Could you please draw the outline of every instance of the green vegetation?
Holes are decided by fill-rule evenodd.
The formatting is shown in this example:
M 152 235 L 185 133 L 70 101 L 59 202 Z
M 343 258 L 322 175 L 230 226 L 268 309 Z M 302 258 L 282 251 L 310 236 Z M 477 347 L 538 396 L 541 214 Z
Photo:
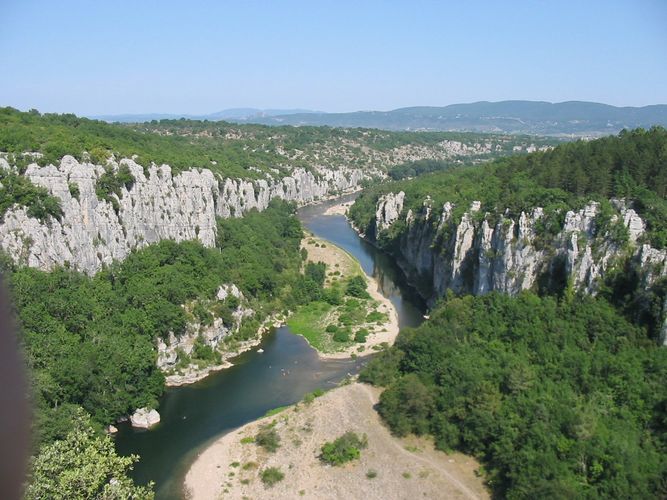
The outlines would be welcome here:
M 450 161 L 434 160 L 427 159 L 409 162 L 394 166 L 387 171 L 389 177 L 394 180 L 401 180 L 407 178 L 412 178 L 429 173 L 447 170 L 456 166 L 460 166 L 460 164 Z
M 27 178 L 7 170 L 0 168 L 0 221 L 3 219 L 5 214 L 12 206 L 17 205 L 26 208 L 27 213 L 30 217 L 34 217 L 42 221 L 46 221 L 50 215 L 59 221 L 62 216 L 62 210 L 59 200 L 49 194 L 47 189 L 34 184 Z
M 372 479 L 376 478 L 378 474 L 376 470 L 372 469 L 371 469 L 367 471 L 366 476 L 368 479 Z
M 339 466 L 350 461 L 355 460 L 360 458 L 361 450 L 367 447 L 367 439 L 366 435 L 360 436 L 353 432 L 349 431 L 337 438 L 332 442 L 325 443 L 321 448 L 321 452 L 320 459 L 325 463 L 332 465 Z
M 321 389 L 316 389 L 310 393 L 308 393 L 304 396 L 303 401 L 306 404 L 310 404 L 318 397 L 322 396 L 325 392 Z
M 11 162 L 22 168 L 34 160 L 41 165 L 57 164 L 64 155 L 71 155 L 82 161 L 89 161 L 104 165 L 113 154 L 118 159 L 136 156 L 136 161 L 146 168 L 152 163 L 170 165 L 175 172 L 191 168 L 207 168 L 226 177 L 257 178 L 274 169 L 286 174 L 290 166 L 309 168 L 312 163 L 337 168 L 342 165 L 384 169 L 395 148 L 408 145 L 415 145 L 432 149 L 437 155 L 439 143 L 445 140 L 460 140 L 470 145 L 485 140 L 501 145 L 501 150 L 481 155 L 485 158 L 511 154 L 514 145 L 540 141 L 534 138 L 461 133 L 423 133 L 320 127 L 270 127 L 257 125 L 189 120 L 163 120 L 140 124 L 113 124 L 77 117 L 71 114 L 41 114 L 37 111 L 23 112 L 6 107 L 0 109 L 0 151 L 11 154 Z M 23 156 L 27 153 L 40 153 L 42 157 Z
M 266 412 L 264 416 L 267 417 L 273 416 L 278 414 L 282 412 L 288 408 L 290 406 L 281 406 L 269 410 Z
M 284 479 L 284 474 L 279 468 L 275 467 L 270 467 L 265 469 L 260 473 L 260 477 L 262 481 L 266 487 L 272 487 L 277 483 Z
M 395 434 L 433 434 L 438 449 L 455 449 L 477 456 L 483 463 L 493 493 L 500 498 L 654 498 L 666 495 L 667 463 L 667 426 L 664 418 L 667 399 L 663 384 L 667 373 L 667 352 L 649 339 L 646 328 L 631 324 L 603 299 L 587 297 L 541 298 L 526 292 L 515 298 L 494 293 L 481 297 L 446 297 L 420 328 L 403 330 L 395 346 L 381 353 L 362 374 L 362 380 L 387 386 L 380 399 L 379 412 Z
M 199 321 L 184 304 L 205 304 L 211 311 L 221 306 L 215 295 L 220 284 L 235 283 L 242 291 L 256 316 L 244 319 L 244 324 L 231 338 L 232 342 L 254 335 L 260 322 L 267 314 L 294 306 L 295 300 L 290 290 L 301 279 L 299 245 L 301 230 L 290 205 L 276 202 L 262 214 L 253 212 L 243 219 L 220 220 L 218 249 L 208 249 L 196 242 L 175 243 L 167 240 L 132 253 L 123 263 L 116 263 L 91 277 L 63 268 L 48 273 L 29 268 L 6 268 L 5 277 L 11 290 L 21 329 L 22 342 L 32 374 L 37 442 L 47 442 L 65 438 L 71 427 L 71 419 L 79 407 L 85 409 L 97 425 L 103 426 L 141 407 L 154 406 L 163 390 L 163 377 L 155 365 L 154 337 L 183 332 L 188 322 Z M 190 357 L 183 356 L 182 363 L 218 364 L 221 355 L 198 338 Z M 228 298 L 223 307 L 238 306 L 238 298 Z
M 274 453 L 280 446 L 280 436 L 272 425 L 265 425 L 259 430 L 254 439 L 254 442 L 259 446 L 272 453 Z
M 301 307 L 288 320 L 288 324 L 291 330 L 296 333 L 305 337 L 311 346 L 319 351 L 324 351 L 327 347 L 328 336 L 323 334 L 320 323 L 333 306 L 325 302 L 315 301 Z
M 118 199 L 122 196 L 122 188 L 131 189 L 135 180 L 128 166 L 123 164 L 115 172 L 111 167 L 107 167 L 106 171 L 97 179 L 96 186 L 96 194 L 99 199 L 109 201 L 112 205 L 117 213 L 119 209 Z
M 377 304 L 367 291 L 367 283 L 359 264 L 353 257 L 335 246 L 330 252 L 342 257 L 343 272 L 338 270 L 327 273 L 326 267 L 322 262 L 316 263 L 308 262 L 305 267 L 304 281 L 301 285 L 301 292 L 304 302 L 288 320 L 288 324 L 293 332 L 304 336 L 313 347 L 321 352 L 336 352 L 349 348 L 356 343 L 364 344 L 372 329 L 376 328 L 377 324 L 387 320 L 387 315 L 380 313 L 376 310 Z M 306 244 L 321 247 L 324 245 L 310 238 Z
M 349 279 L 345 291 L 346 295 L 358 298 L 370 298 L 370 296 L 366 290 L 367 284 L 365 279 L 360 275 L 356 275 Z
M 43 446 L 32 464 L 30 481 L 24 497 L 28 500 L 48 499 L 59 500 L 86 500 L 94 498 L 119 500 L 126 499 L 148 500 L 153 498 L 152 483 L 145 487 L 135 486 L 127 474 L 138 459 L 135 455 L 124 457 L 116 455 L 112 439 L 108 436 L 100 435 L 94 431 L 87 416 L 80 411 L 75 413 L 71 424 L 72 428 L 64 439 Z
M 361 195 L 350 209 L 349 213 L 355 224 L 372 237 L 375 233 L 374 219 L 377 199 L 382 193 L 406 191 L 405 211 L 410 208 L 421 214 L 423 201 L 430 195 L 434 207 L 441 207 L 446 200 L 455 205 L 451 224 L 456 224 L 474 199 L 482 202 L 480 215 L 489 212 L 494 215 L 507 211 L 512 218 L 539 205 L 545 209 L 544 228 L 545 236 L 556 233 L 562 226 L 567 209 L 580 208 L 591 199 L 605 203 L 612 197 L 627 199 L 647 223 L 646 241 L 658 248 L 666 248 L 667 241 L 667 129 L 655 127 L 647 131 L 640 129 L 593 141 L 562 144 L 550 151 L 506 158 L 485 165 L 455 169 L 447 172 L 424 175 L 413 180 L 386 184 L 369 189 Z M 406 229 L 400 221 L 377 243 L 387 246 Z
M 365 343 L 370 328 L 387 320 L 387 315 L 375 310 L 376 305 L 370 298 L 366 289 L 366 281 L 358 274 L 349 280 L 333 283 L 330 288 L 324 289 L 323 294 L 325 298 L 333 296 L 338 298 L 334 304 L 322 301 L 314 301 L 302 306 L 289 318 L 288 323 L 293 332 L 304 336 L 313 347 L 322 352 L 334 352 L 350 346 L 354 343 Z M 346 299 L 340 299 L 342 287 L 353 290 Z

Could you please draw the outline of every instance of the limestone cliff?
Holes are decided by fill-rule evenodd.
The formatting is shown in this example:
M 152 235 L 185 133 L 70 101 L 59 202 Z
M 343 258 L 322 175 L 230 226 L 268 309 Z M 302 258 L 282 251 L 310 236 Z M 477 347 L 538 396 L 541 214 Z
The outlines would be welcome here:
M 34 183 L 44 187 L 61 202 L 64 217 L 59 221 L 52 218 L 44 222 L 28 216 L 25 208 L 16 206 L 8 211 L 0 224 L 0 247 L 18 263 L 45 270 L 65 264 L 91 275 L 114 260 L 122 260 L 134 249 L 165 239 L 179 241 L 195 239 L 210 247 L 216 243 L 216 216 L 237 217 L 254 208 L 263 211 L 274 197 L 303 204 L 337 193 L 352 190 L 371 173 L 349 168 L 329 169 L 293 169 L 288 177 L 274 178 L 269 175 L 262 179 L 250 180 L 217 177 L 209 170 L 186 170 L 175 176 L 168 165 L 143 167 L 131 159 L 110 160 L 108 167 L 116 170 L 126 164 L 135 180 L 130 190 L 123 188 L 117 199 L 117 211 L 109 201 L 99 199 L 96 193 L 96 181 L 105 171 L 105 166 L 79 162 L 71 156 L 65 156 L 58 166 L 50 165 L 42 167 L 32 163 L 23 174 Z M 3 160 L 2 168 L 12 168 Z
M 483 294 L 495 290 L 514 295 L 522 290 L 561 285 L 568 282 L 577 289 L 595 294 L 602 280 L 615 263 L 628 258 L 635 264 L 643 287 L 649 287 L 658 279 L 667 275 L 667 252 L 640 243 L 646 226 L 636 212 L 621 200 L 611 200 L 617 212 L 610 223 L 622 225 L 627 233 L 627 241 L 620 242 L 610 234 L 596 227 L 600 204 L 591 201 L 583 209 L 567 211 L 562 229 L 556 234 L 545 234 L 539 225 L 545 213 L 539 206 L 514 218 L 506 212 L 499 214 L 480 213 L 481 203 L 475 200 L 457 221 L 453 219 L 454 204 L 446 203 L 436 211 L 430 198 L 425 199 L 420 210 L 404 209 L 404 192 L 384 194 L 377 202 L 375 224 L 377 241 L 391 237 L 390 249 L 412 279 L 421 285 L 429 299 L 434 300 L 450 289 L 457 293 Z M 667 324 L 662 335 L 667 335 Z

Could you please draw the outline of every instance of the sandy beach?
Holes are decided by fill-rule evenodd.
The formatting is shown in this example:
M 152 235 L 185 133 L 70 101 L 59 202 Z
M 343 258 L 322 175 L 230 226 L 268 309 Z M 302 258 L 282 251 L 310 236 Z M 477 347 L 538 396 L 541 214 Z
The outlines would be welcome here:
M 334 215 L 347 215 L 347 210 L 351 207 L 355 200 L 350 201 L 333 205 L 324 211 L 323 215 L 327 216 Z
M 479 465 L 473 458 L 457 453 L 448 454 L 435 450 L 430 440 L 413 436 L 403 439 L 394 437 L 383 424 L 373 407 L 378 401 L 380 390 L 364 384 L 354 383 L 329 391 L 309 404 L 303 403 L 290 407 L 275 415 L 252 422 L 218 439 L 201 452 L 189 470 L 185 481 L 186 497 L 196 500 L 227 498 L 316 499 L 341 499 L 362 498 L 368 500 L 408 499 L 421 498 L 485 499 L 490 497 L 481 480 L 475 473 Z M 348 431 L 367 435 L 368 447 L 361 451 L 360 459 L 338 467 L 326 465 L 319 459 L 321 447 L 325 442 L 333 440 Z M 272 454 L 250 441 L 261 427 L 271 423 L 280 437 L 280 447 Z M 279 467 L 285 478 L 271 487 L 264 486 L 259 474 L 268 467 Z

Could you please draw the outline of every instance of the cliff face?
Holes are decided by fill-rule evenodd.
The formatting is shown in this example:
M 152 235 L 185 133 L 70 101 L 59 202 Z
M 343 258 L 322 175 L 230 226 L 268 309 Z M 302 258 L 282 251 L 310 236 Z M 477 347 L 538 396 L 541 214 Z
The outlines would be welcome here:
M 79 162 L 71 156 L 65 156 L 57 167 L 30 165 L 24 174 L 34 183 L 44 187 L 62 202 L 63 216 L 60 222 L 54 219 L 43 222 L 28 216 L 24 207 L 15 207 L 7 212 L 0 226 L 0 247 L 18 263 L 45 270 L 65 264 L 91 275 L 114 260 L 122 260 L 134 249 L 165 239 L 179 241 L 195 239 L 210 247 L 216 243 L 216 216 L 237 217 L 254 208 L 263 211 L 274 197 L 303 204 L 335 193 L 353 190 L 366 175 L 357 169 L 320 169 L 315 173 L 297 168 L 289 176 L 278 179 L 269 178 L 253 181 L 240 179 L 218 178 L 209 170 L 189 170 L 173 176 L 169 166 L 152 166 L 146 170 L 129 158 L 110 163 L 115 170 L 121 165 L 128 166 L 135 180 L 130 190 L 123 188 L 118 200 L 118 213 L 110 202 L 98 199 L 95 190 L 97 179 L 106 171 L 102 166 Z M 72 185 L 78 186 L 78 195 L 74 196 L 69 192 Z M 9 168 L 6 162 L 0 167 Z
M 667 252 L 637 242 L 645 229 L 645 224 L 635 211 L 618 200 L 611 200 L 620 215 L 612 217 L 612 224 L 622 224 L 627 231 L 628 243 L 619 243 L 608 233 L 601 234 L 595 223 L 600 208 L 598 203 L 591 202 L 580 210 L 567 212 L 562 230 L 555 235 L 546 236 L 540 231 L 539 222 L 544 216 L 543 209 L 539 207 L 513 218 L 506 214 L 498 216 L 480 213 L 481 202 L 474 202 L 458 221 L 452 219 L 453 204 L 446 203 L 439 209 L 432 208 L 432 202 L 428 197 L 419 211 L 404 210 L 404 192 L 387 194 L 379 199 L 376 208 L 376 239 L 381 241 L 397 222 L 403 224 L 393 242 L 391 249 L 408 274 L 417 282 L 427 287 L 433 300 L 450 289 L 457 293 L 483 294 L 495 290 L 514 295 L 522 290 L 561 285 L 569 281 L 575 288 L 595 295 L 601 280 L 616 262 L 629 257 L 639 272 L 642 287 L 649 287 L 658 279 L 667 275 Z M 667 333 L 667 321 L 663 329 L 663 340 Z

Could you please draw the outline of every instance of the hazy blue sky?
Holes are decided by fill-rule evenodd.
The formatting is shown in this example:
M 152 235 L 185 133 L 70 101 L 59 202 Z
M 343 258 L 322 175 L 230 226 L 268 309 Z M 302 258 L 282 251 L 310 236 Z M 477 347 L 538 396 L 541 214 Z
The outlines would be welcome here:
M 542 0 L 402 1 L 210 1 L 0 0 L 0 105 L 79 114 L 108 114 L 150 112 L 207 113 L 231 107 L 304 108 L 332 111 L 394 108 L 413 105 L 441 105 L 482 100 L 525 99 L 554 101 L 590 100 L 625 106 L 667 102 L 667 0 Z

